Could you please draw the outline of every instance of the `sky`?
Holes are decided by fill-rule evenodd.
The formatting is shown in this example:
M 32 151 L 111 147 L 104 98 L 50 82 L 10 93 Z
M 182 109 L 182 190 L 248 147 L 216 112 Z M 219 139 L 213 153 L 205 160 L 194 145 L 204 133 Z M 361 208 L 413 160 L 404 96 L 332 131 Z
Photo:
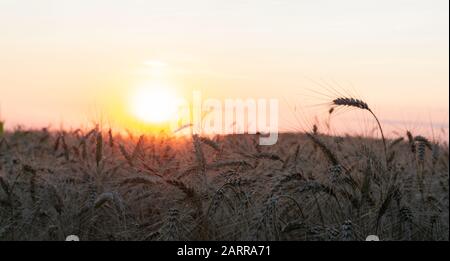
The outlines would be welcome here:
M 300 128 L 296 114 L 297 106 L 314 103 L 322 97 L 318 93 L 327 92 L 325 85 L 363 97 L 377 113 L 384 124 L 404 128 L 418 128 L 432 124 L 437 128 L 448 128 L 449 104 L 449 17 L 447 0 L 389 0 L 365 1 L 349 0 L 333 1 L 329 0 L 241 1 L 193 1 L 171 0 L 163 1 L 111 0 L 49 1 L 0 0 L 0 99 L 1 117 L 9 128 L 18 124 L 31 127 L 82 125 L 105 118 L 110 122 L 117 122 L 126 115 L 127 98 L 132 91 L 144 82 L 157 80 L 174 89 L 182 96 L 190 96 L 193 90 L 200 90 L 205 97 L 226 98 L 276 98 L 280 100 L 281 129 L 291 130 Z M 326 109 L 316 105 L 315 110 Z

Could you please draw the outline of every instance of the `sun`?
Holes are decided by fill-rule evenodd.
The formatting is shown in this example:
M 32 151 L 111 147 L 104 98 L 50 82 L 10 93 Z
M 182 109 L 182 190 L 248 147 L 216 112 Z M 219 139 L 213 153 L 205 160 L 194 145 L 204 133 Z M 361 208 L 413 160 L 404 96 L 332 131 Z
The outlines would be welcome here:
M 137 119 L 147 124 L 158 124 L 167 123 L 175 118 L 178 108 L 178 99 L 175 93 L 170 88 L 163 86 L 150 86 L 148 87 L 140 87 L 134 91 L 131 97 L 131 112 Z

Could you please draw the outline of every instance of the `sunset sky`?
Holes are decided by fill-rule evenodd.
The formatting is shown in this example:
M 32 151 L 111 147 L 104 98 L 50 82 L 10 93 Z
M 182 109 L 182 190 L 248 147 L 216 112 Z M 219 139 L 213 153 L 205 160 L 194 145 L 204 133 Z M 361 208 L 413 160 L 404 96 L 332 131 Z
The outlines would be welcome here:
M 449 103 L 449 17 L 447 0 L 388 0 L 366 1 L 346 0 L 286 1 L 145 1 L 129 0 L 125 1 L 0 0 L 0 95 L 1 117 L 9 128 L 19 124 L 29 127 L 85 125 L 92 121 L 105 120 L 116 125 L 129 114 L 130 98 L 138 87 L 149 82 L 158 82 L 162 88 L 170 88 L 180 96 L 190 96 L 193 90 L 200 90 L 206 97 L 225 98 L 279 98 L 281 129 L 291 130 L 296 128 L 294 107 L 314 102 L 318 95 L 310 89 L 324 91 L 320 84 L 328 83 L 339 89 L 353 90 L 370 104 L 384 123 L 407 128 L 432 124 L 436 127 L 448 129 Z

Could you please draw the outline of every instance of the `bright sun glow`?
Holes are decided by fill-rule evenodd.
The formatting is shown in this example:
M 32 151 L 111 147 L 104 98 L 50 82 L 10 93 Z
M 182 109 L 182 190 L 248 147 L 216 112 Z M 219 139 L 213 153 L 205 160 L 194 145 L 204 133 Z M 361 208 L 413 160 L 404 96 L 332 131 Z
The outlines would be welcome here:
M 151 124 L 158 124 L 165 123 L 171 120 L 176 116 L 178 103 L 177 97 L 170 89 L 161 86 L 157 87 L 142 87 L 138 89 L 133 93 L 131 101 L 131 107 L 133 115 L 143 122 Z

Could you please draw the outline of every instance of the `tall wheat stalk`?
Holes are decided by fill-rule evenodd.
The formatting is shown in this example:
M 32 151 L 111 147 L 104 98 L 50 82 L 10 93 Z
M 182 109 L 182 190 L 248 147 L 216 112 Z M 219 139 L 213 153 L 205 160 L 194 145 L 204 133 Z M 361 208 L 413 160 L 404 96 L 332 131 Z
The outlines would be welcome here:
M 385 158 L 386 166 L 388 165 L 387 147 L 385 138 L 384 133 L 382 127 L 378 118 L 368 105 L 367 103 L 359 99 L 352 98 L 346 97 L 341 97 L 333 100 L 332 103 L 335 106 L 342 106 L 353 107 L 368 111 L 374 118 L 376 121 L 381 133 L 383 144 Z

